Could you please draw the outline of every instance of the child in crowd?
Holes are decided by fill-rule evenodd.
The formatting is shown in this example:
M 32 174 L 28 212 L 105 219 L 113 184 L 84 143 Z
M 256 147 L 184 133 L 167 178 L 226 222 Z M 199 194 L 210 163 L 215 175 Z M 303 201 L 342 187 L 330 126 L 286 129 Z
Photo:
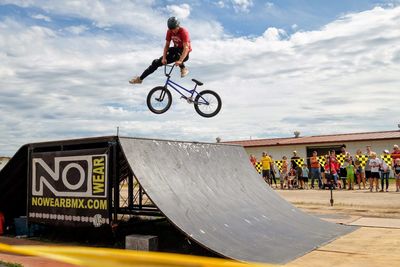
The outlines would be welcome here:
M 309 169 L 307 168 L 307 164 L 303 164 L 302 169 L 302 171 L 300 189 L 308 189 L 308 183 L 309 173 Z
M 289 172 L 288 179 L 288 189 L 293 189 L 295 181 L 296 175 L 296 170 L 292 168 L 291 168 Z
M 354 182 L 355 168 L 353 164 L 352 165 L 352 160 L 351 158 L 347 158 L 346 161 L 347 161 L 346 168 L 346 181 L 348 185 L 348 190 L 353 190 L 354 188 Z
M 287 157 L 285 156 L 283 156 L 282 161 L 282 165 L 280 175 L 280 183 L 281 189 L 284 189 L 285 185 L 285 180 L 287 184 L 288 174 L 288 166 Z
M 371 152 L 370 157 L 369 164 L 371 171 L 371 175 L 370 182 L 371 186 L 370 190 L 372 193 L 374 184 L 375 184 L 376 193 L 377 191 L 378 193 L 379 186 L 380 172 L 381 162 L 379 158 L 377 158 L 377 154 L 375 152 Z
M 250 161 L 254 167 L 255 166 L 256 166 L 257 161 L 256 157 L 252 154 L 250 156 Z
M 394 163 L 394 164 L 393 168 L 396 182 L 396 192 L 399 192 L 400 190 L 400 158 L 397 158 Z

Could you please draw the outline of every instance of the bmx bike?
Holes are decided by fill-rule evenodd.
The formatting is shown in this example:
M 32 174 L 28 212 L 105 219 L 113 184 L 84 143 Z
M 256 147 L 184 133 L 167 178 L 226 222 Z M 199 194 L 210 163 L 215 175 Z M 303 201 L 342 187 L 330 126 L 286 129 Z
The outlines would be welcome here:
M 172 103 L 172 95 L 168 87 L 173 89 L 182 96 L 179 98 L 186 100 L 188 104 L 193 104 L 196 112 L 203 117 L 212 117 L 218 114 L 222 106 L 222 102 L 220 96 L 215 92 L 211 90 L 205 90 L 198 92 L 196 90 L 198 85 L 202 87 L 203 83 L 195 79 L 191 79 L 195 84 L 194 88 L 190 90 L 182 86 L 171 80 L 171 74 L 175 66 L 176 65 L 164 65 L 164 72 L 167 79 L 164 86 L 158 86 L 149 91 L 147 98 L 147 105 L 150 111 L 157 114 L 161 114 L 167 111 L 170 107 Z

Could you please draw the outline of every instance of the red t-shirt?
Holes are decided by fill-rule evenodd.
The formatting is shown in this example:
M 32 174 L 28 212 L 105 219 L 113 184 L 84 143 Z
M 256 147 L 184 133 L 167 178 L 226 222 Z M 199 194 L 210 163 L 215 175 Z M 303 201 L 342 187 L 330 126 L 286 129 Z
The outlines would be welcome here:
M 192 50 L 191 45 L 189 34 L 189 33 L 185 28 L 181 27 L 180 27 L 176 34 L 172 30 L 168 30 L 167 33 L 166 37 L 166 41 L 170 41 L 172 40 L 174 44 L 174 47 L 183 48 L 183 43 L 188 43 L 189 47 L 189 52 L 193 51 Z
M 314 156 L 310 158 L 311 168 L 320 168 L 320 164 L 316 156 L 314 158 Z
M 257 161 L 258 160 L 254 157 L 250 157 L 250 161 L 253 165 L 254 167 L 256 165 Z
M 394 163 L 396 159 L 399 158 L 400 158 L 400 150 L 395 151 L 394 149 L 391 154 L 391 156 Z

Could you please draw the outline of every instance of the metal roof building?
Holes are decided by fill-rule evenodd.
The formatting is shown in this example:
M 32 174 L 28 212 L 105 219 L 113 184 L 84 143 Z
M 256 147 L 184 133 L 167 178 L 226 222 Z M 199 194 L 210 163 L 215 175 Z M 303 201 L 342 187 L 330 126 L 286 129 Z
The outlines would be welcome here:
M 273 138 L 263 139 L 245 140 L 227 141 L 223 143 L 226 143 L 242 145 L 246 150 L 249 155 L 253 153 L 259 160 L 263 151 L 265 151 L 269 154 L 271 154 L 275 160 L 281 159 L 284 155 L 289 158 L 293 155 L 293 151 L 297 151 L 299 156 L 303 158 L 311 156 L 313 151 L 316 150 L 320 156 L 321 155 L 326 154 L 328 150 L 333 149 L 340 151 L 340 145 L 345 144 L 349 153 L 354 155 L 359 148 L 364 152 L 369 144 L 375 152 L 379 155 L 386 149 L 392 151 L 394 143 L 400 145 L 400 130 L 390 131 L 370 132 L 327 135 L 305 136 L 282 138 Z

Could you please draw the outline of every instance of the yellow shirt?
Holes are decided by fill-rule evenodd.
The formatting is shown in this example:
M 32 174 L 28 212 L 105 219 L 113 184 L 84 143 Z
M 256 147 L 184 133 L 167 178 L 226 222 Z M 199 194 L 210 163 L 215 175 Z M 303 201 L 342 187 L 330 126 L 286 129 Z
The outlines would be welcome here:
M 263 156 L 261 159 L 262 166 L 263 170 L 270 170 L 271 162 L 272 164 L 272 159 L 268 156 Z

